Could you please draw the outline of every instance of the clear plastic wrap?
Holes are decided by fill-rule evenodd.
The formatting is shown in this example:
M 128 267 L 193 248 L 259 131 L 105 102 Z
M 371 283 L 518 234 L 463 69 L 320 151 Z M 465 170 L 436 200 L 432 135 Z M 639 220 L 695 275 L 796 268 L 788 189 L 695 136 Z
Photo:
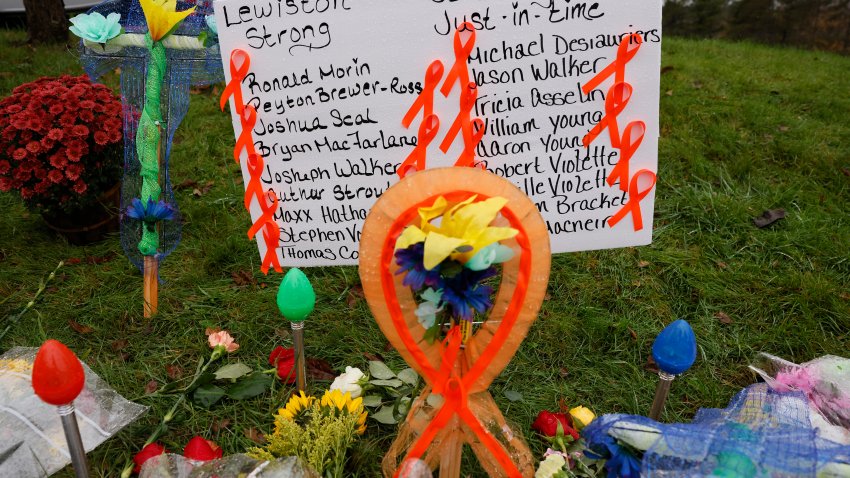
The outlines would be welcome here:
M 237 477 L 266 478 L 320 478 L 313 471 L 303 465 L 297 457 L 280 458 L 274 461 L 266 461 L 254 459 L 243 454 L 230 455 L 220 459 L 207 462 L 197 462 L 175 454 L 164 454 L 148 459 L 144 464 L 138 478 L 214 478 Z
M 32 364 L 38 349 L 17 347 L 0 356 L 0 476 L 24 478 L 49 476 L 71 463 L 57 407 L 44 403 L 34 393 L 31 383 Z M 85 387 L 74 403 L 81 436 L 86 452 L 92 450 L 144 413 L 147 407 L 128 401 L 122 397 L 83 363 L 86 378 Z

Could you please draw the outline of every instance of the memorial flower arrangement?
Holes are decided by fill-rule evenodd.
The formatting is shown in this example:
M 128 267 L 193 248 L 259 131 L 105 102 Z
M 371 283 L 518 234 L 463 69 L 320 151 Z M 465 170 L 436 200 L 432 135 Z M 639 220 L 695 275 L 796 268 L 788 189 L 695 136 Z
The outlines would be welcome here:
M 0 191 L 17 191 L 28 206 L 49 213 L 73 214 L 93 205 L 101 194 L 116 186 L 121 176 L 122 106 L 119 98 L 106 86 L 92 83 L 86 76 L 73 77 L 65 75 L 57 78 L 46 77 L 18 86 L 10 96 L 0 101 Z
M 595 414 L 589 409 L 583 406 L 578 406 L 571 409 L 566 414 L 566 408 L 561 412 L 541 411 L 531 426 L 551 445 L 544 454 L 544 459 L 540 462 L 534 478 L 571 478 L 575 477 L 590 478 L 602 477 L 615 478 L 606 469 L 604 458 L 610 456 L 603 453 L 593 453 L 584 439 L 580 435 L 581 430 L 596 418 Z
M 274 418 L 274 433 L 266 436 L 268 443 L 261 448 L 252 448 L 247 451 L 248 455 L 261 460 L 273 460 L 280 457 L 295 456 L 300 458 L 322 476 L 343 477 L 348 451 L 358 437 L 365 432 L 367 413 L 364 409 L 362 397 L 353 398 L 349 392 L 344 393 L 339 390 L 327 390 L 321 398 L 306 395 L 302 392 L 292 396 L 284 407 L 280 409 Z
M 457 204 L 450 204 L 442 195 L 430 206 L 419 209 L 419 225 L 408 225 L 395 244 L 395 259 L 398 266 L 397 274 L 404 274 L 403 284 L 410 287 L 420 302 L 416 311 L 419 322 L 427 331 L 425 338 L 432 343 L 439 338 L 444 327 L 460 326 L 465 341 L 471 336 L 474 317 L 478 314 L 484 314 L 492 305 L 493 288 L 485 282 L 499 273 L 496 266 L 513 258 L 515 251 L 499 242 L 516 236 L 518 230 L 508 227 L 495 227 L 491 225 L 508 200 L 496 197 L 478 201 L 477 195 Z

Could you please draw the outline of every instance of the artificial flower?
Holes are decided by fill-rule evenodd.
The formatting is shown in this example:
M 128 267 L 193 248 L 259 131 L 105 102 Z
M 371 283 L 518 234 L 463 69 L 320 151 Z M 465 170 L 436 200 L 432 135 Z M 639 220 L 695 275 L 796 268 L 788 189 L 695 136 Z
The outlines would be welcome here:
M 142 221 L 148 224 L 154 224 L 157 222 L 165 220 L 173 220 L 175 212 L 174 208 L 163 201 L 155 202 L 149 197 L 145 206 L 139 198 L 134 198 L 127 210 L 128 217 Z
M 562 436 L 570 436 L 575 440 L 579 440 L 579 434 L 572 428 L 572 424 L 569 416 L 563 413 L 555 413 L 543 410 L 539 413 L 532 425 L 532 429 L 537 431 L 546 437 L 552 438 Z
M 122 29 L 119 23 L 121 17 L 119 13 L 114 12 L 110 13 L 105 17 L 99 12 L 93 12 L 89 14 L 80 14 L 70 19 L 72 26 L 68 29 L 77 36 L 83 39 L 98 43 L 105 43 L 111 39 L 116 37 L 120 34 Z
M 295 383 L 296 379 L 295 374 L 295 353 L 293 348 L 285 348 L 281 346 L 278 346 L 274 348 L 269 357 L 269 364 L 275 366 L 277 369 L 277 375 L 279 379 L 289 384 Z
M 220 331 L 209 335 L 208 339 L 209 345 L 212 349 L 216 349 L 223 350 L 229 353 L 235 352 L 239 347 L 239 346 L 230 335 L 227 331 Z
M 419 303 L 415 312 L 414 312 L 418 319 L 418 321 L 424 328 L 429 329 L 435 325 L 436 321 L 436 314 L 443 310 L 443 308 L 440 304 L 442 300 L 442 290 L 435 291 L 433 288 L 429 288 L 421 294 L 422 302 Z
M 361 396 L 363 390 L 362 389 L 361 382 L 365 375 L 359 368 L 347 366 L 346 365 L 345 372 L 334 379 L 328 390 L 338 390 L 344 393 L 350 393 L 352 398 L 357 398 Z
M 503 198 L 496 197 L 474 203 L 476 196 L 472 197 L 450 208 L 448 202 L 442 197 L 438 198 L 433 206 L 419 209 L 421 222 L 420 227 L 408 226 L 396 242 L 396 249 L 405 249 L 414 244 L 424 241 L 424 254 L 423 265 L 426 270 L 432 269 L 449 257 L 464 263 L 477 254 L 480 250 L 493 243 L 514 237 L 519 231 L 508 227 L 493 227 L 489 225 L 508 201 Z M 431 222 L 441 216 L 438 226 Z
M 147 445 L 138 453 L 132 458 L 135 465 L 133 469 L 133 473 L 140 473 L 142 465 L 149 459 L 166 453 L 165 447 L 155 442 Z
M 207 461 L 222 458 L 223 454 L 223 449 L 214 443 L 199 436 L 194 436 L 187 444 L 183 451 L 183 456 L 188 459 L 196 461 Z
M 403 285 L 411 287 L 415 291 L 421 290 L 426 285 L 431 287 L 438 286 L 440 278 L 440 271 L 438 266 L 427 271 L 423 264 L 424 252 L 424 242 L 419 242 L 402 249 L 397 249 L 395 253 L 396 261 L 399 268 L 395 274 L 404 274 Z
M 605 459 L 606 461 L 604 466 L 607 471 L 607 478 L 640 478 L 641 463 L 639 459 L 632 454 L 629 450 L 622 446 L 612 437 L 604 433 L 592 434 L 600 441 L 594 442 L 588 442 L 588 450 L 585 450 L 585 454 L 588 458 L 595 459 Z
M 216 19 L 214 15 L 209 15 L 205 16 L 205 21 L 211 33 L 216 36 L 218 35 L 217 24 L 217 23 Z
M 482 249 L 463 265 L 467 268 L 476 271 L 485 270 L 493 265 L 506 262 L 513 258 L 514 254 L 513 249 L 498 243 L 494 243 L 487 246 Z
M 178 27 L 181 22 L 195 10 L 195 6 L 179 12 L 176 11 L 177 4 L 176 0 L 140 0 L 140 4 L 142 8 L 148 27 L 151 38 L 154 42 L 162 40 Z
M 493 288 L 489 286 L 481 284 L 481 282 L 497 274 L 496 269 L 492 267 L 482 271 L 475 271 L 461 267 L 459 273 L 449 277 L 440 277 L 439 284 L 443 293 L 442 298 L 443 302 L 449 310 L 451 316 L 457 320 L 472 321 L 474 311 L 485 313 L 492 305 Z
M 551 454 L 546 456 L 545 460 L 541 462 L 534 476 L 536 478 L 552 478 L 562 471 L 567 462 L 563 456 L 559 454 Z
M 583 406 L 578 406 L 570 409 L 569 413 L 572 418 L 573 423 L 576 429 L 580 431 L 586 426 L 592 422 L 596 417 L 594 413 L 589 409 Z
M 299 393 L 292 395 L 284 408 L 279 409 L 278 414 L 288 420 L 296 421 L 302 417 L 316 399 L 311 396 L 306 396 L 303 391 L 299 391 Z

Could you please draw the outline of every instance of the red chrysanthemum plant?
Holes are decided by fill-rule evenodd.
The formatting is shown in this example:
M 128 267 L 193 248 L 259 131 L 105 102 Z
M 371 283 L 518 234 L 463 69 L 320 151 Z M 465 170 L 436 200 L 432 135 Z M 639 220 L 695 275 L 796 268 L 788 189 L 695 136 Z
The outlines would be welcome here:
M 118 184 L 123 167 L 122 150 L 122 106 L 119 98 L 106 86 L 92 83 L 87 76 L 72 77 L 67 75 L 56 78 L 45 77 L 16 87 L 9 96 L 0 101 L 0 192 L 16 191 L 29 207 L 51 215 L 79 213 L 97 201 L 98 197 Z

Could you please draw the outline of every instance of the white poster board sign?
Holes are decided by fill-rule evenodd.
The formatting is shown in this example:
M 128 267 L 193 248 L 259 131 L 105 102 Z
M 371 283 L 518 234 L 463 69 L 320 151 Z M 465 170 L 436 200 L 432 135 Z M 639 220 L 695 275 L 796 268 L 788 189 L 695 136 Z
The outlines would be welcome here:
M 253 134 L 255 148 L 265 159 L 261 185 L 280 199 L 275 218 L 280 227 L 280 259 L 283 266 L 356 265 L 359 234 L 369 208 L 383 192 L 399 180 L 396 169 L 415 148 L 421 116 L 407 129 L 401 121 L 423 90 L 427 68 L 437 58 L 445 65 L 444 81 L 456 60 L 455 27 L 467 20 L 476 27 L 476 39 L 467 61 L 470 78 L 478 83 L 478 98 L 471 116 L 485 120 L 485 135 L 476 149 L 476 161 L 514 183 L 532 198 L 548 224 L 554 253 L 643 245 L 651 242 L 655 190 L 645 177 L 630 196 L 628 181 L 606 182 L 624 152 L 613 145 L 606 113 L 615 108 L 619 135 L 629 136 L 627 123 L 644 121 L 642 141 L 626 164 L 627 180 L 640 170 L 657 171 L 661 28 L 661 0 L 519 0 L 515 1 L 459 0 L 218 0 L 214 3 L 225 75 L 231 81 L 230 54 L 240 48 L 250 55 L 250 72 L 241 84 L 244 103 L 254 105 L 258 112 Z M 427 148 L 427 168 L 453 166 L 465 148 L 459 135 L 445 155 L 438 147 L 458 114 L 461 88 L 455 86 L 447 98 L 437 88 L 433 110 L 440 120 L 440 131 Z M 624 79 L 631 87 L 629 101 L 606 105 L 616 78 L 610 65 L 619 61 L 624 65 Z M 639 39 L 639 47 L 626 64 L 618 44 L 631 33 Z M 581 88 L 604 70 L 613 73 L 587 94 Z M 588 148 L 581 141 L 600 121 L 605 127 Z M 241 121 L 231 103 L 236 138 L 242 131 Z M 254 221 L 262 214 L 256 203 L 250 211 Z M 249 179 L 243 151 L 242 162 L 246 185 Z M 265 254 L 265 244 L 258 240 L 261 255 Z M 608 223 L 622 210 L 618 223 Z M 640 230 L 634 216 L 642 216 Z

